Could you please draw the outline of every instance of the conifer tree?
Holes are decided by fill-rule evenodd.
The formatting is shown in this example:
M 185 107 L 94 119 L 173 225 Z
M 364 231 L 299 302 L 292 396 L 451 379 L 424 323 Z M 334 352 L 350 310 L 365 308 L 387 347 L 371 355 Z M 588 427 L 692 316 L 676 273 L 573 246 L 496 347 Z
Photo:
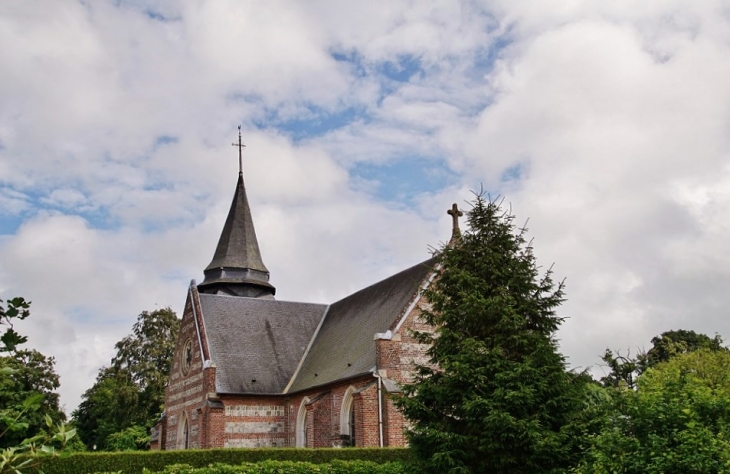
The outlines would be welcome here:
M 428 353 L 431 365 L 418 366 L 412 383 L 403 386 L 403 394 L 396 402 L 410 422 L 409 441 L 421 463 L 422 472 L 495 473 L 528 473 L 559 472 L 574 462 L 574 449 L 570 433 L 577 431 L 569 426 L 578 409 L 587 377 L 567 372 L 564 357 L 558 352 L 554 334 L 563 319 L 554 312 L 563 300 L 563 284 L 554 284 L 551 269 L 541 276 L 530 243 L 525 240 L 526 228 L 516 229 L 513 216 L 497 203 L 477 193 L 468 214 L 469 230 L 436 251 L 436 276 L 424 294 L 431 306 L 422 317 L 437 330 L 433 333 L 415 333 L 420 341 L 431 345 Z

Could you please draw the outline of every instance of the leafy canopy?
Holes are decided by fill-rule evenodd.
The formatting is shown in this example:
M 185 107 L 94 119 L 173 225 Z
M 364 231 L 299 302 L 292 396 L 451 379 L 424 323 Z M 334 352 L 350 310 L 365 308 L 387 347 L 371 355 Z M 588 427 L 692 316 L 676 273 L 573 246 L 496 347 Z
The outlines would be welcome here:
M 516 228 L 513 216 L 497 203 L 477 194 L 468 215 L 469 230 L 435 252 L 436 267 L 434 280 L 424 293 L 431 306 L 421 316 L 436 332 L 415 333 L 420 342 L 429 344 L 430 364 L 418 366 L 412 383 L 405 385 L 397 403 L 410 423 L 409 441 L 426 472 L 508 472 L 517 473 L 548 472 L 561 469 L 573 462 L 575 451 L 569 426 L 581 408 L 581 400 L 587 377 L 567 373 L 563 356 L 558 353 L 553 335 L 563 320 L 554 312 L 563 300 L 563 284 L 554 285 L 550 269 L 541 274 L 524 228 Z
M 638 377 L 649 368 L 668 361 L 675 356 L 703 349 L 714 351 L 729 351 L 722 345 L 723 341 L 720 335 L 716 335 L 712 338 L 704 334 L 689 330 L 679 329 L 665 332 L 651 339 L 652 347 L 648 352 L 640 350 L 633 357 L 629 352 L 625 357 L 618 351 L 607 349 L 602 357 L 603 362 L 609 370 L 607 374 L 601 378 L 601 383 L 607 387 L 617 387 L 624 386 L 635 389 Z
M 30 303 L 19 297 L 7 300 L 7 307 L 0 298 L 0 325 L 7 326 L 0 338 L 0 353 L 7 354 L 0 357 L 0 448 L 0 474 L 8 473 L 19 474 L 26 472 L 36 472 L 43 456 L 55 455 L 58 449 L 64 449 L 75 436 L 75 431 L 62 422 L 66 416 L 58 409 L 58 395 L 54 392 L 60 384 L 54 370 L 54 358 L 48 358 L 34 350 L 21 350 L 17 347 L 27 342 L 27 337 L 16 332 L 13 325 L 14 321 L 25 319 L 30 316 Z
M 27 336 L 22 336 L 14 330 L 13 320 L 19 321 L 27 318 L 30 314 L 29 306 L 31 302 L 27 302 L 21 297 L 12 298 L 7 301 L 7 307 L 3 304 L 3 300 L 0 298 L 0 326 L 6 326 L 5 330 L 0 337 L 0 353 L 16 351 L 16 347 L 27 342 Z
M 8 418 L 0 419 L 0 430 L 6 430 L 5 434 L 0 440 L 0 447 L 5 448 L 21 444 L 24 439 L 31 437 L 46 429 L 46 416 L 56 423 L 63 422 L 66 417 L 59 407 L 59 396 L 56 392 L 60 385 L 58 376 L 55 370 L 55 361 L 53 357 L 47 357 L 35 350 L 16 350 L 12 355 L 0 357 L 0 368 L 10 369 L 12 373 L 0 378 L 0 408 Z M 11 420 L 15 418 L 23 412 L 23 424 L 12 424 Z M 27 400 L 34 400 L 33 409 L 28 411 Z
M 592 439 L 592 444 L 577 472 L 582 473 L 605 472 L 638 473 L 704 473 L 711 474 L 730 471 L 730 351 L 701 348 L 694 351 L 680 353 L 649 368 L 638 377 L 636 390 L 620 388 L 614 392 L 614 411 L 601 433 Z
M 115 344 L 117 352 L 111 362 L 111 366 L 100 369 L 95 384 L 82 395 L 82 402 L 72 415 L 82 441 L 90 448 L 114 450 L 126 449 L 131 447 L 144 448 L 149 443 L 139 436 L 140 430 L 146 433 L 159 417 L 162 412 L 164 400 L 164 389 L 170 370 L 180 322 L 175 313 L 169 307 L 150 312 L 144 311 L 139 315 L 130 334 Z M 134 433 L 134 443 L 128 443 L 130 433 Z

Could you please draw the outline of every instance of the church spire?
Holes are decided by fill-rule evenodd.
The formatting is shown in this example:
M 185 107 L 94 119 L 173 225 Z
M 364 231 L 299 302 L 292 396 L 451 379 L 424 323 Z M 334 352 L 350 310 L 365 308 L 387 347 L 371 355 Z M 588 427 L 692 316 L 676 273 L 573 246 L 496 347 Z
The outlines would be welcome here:
M 244 146 L 241 142 L 240 127 L 239 128 L 239 143 L 233 145 L 239 147 L 239 175 L 232 203 L 213 258 L 204 271 L 205 279 L 198 287 L 201 293 L 224 294 L 235 296 L 260 297 L 272 297 L 275 293 L 275 289 L 269 282 L 269 272 L 262 260 L 252 219 L 243 179 L 242 168 L 242 150 Z

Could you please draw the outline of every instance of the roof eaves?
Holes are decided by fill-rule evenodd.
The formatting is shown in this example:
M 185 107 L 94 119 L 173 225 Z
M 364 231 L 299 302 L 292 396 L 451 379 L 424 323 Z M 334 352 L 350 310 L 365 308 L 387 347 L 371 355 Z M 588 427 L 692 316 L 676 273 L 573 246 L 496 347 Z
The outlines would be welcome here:
M 317 385 L 313 385 L 299 389 L 295 391 L 291 392 L 286 392 L 285 395 L 292 395 L 315 389 L 321 388 L 326 386 L 335 384 L 363 377 L 368 375 L 374 377 L 372 369 L 368 371 L 339 379 L 330 381 Z

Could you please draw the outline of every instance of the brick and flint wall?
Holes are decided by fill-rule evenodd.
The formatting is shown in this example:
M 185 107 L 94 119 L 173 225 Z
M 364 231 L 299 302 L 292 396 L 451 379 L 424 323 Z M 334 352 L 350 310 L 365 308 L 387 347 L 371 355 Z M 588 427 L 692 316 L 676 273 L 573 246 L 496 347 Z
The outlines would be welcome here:
M 161 430 L 164 434 L 161 440 L 161 449 L 178 449 L 189 448 L 208 447 L 208 434 L 213 427 L 204 419 L 207 414 L 207 394 L 214 391 L 215 367 L 204 368 L 204 356 L 201 352 L 201 345 L 192 308 L 197 299 L 189 296 L 184 311 L 168 384 L 165 395 L 165 417 Z M 188 363 L 186 351 L 188 340 L 192 349 Z M 200 308 L 197 304 L 196 313 L 200 316 Z M 183 426 L 187 419 L 187 433 Z M 197 290 L 193 289 L 192 293 L 197 297 Z
M 429 365 L 429 359 L 426 353 L 430 345 L 420 343 L 413 335 L 413 331 L 422 332 L 433 332 L 433 328 L 425 323 L 421 316 L 422 309 L 429 303 L 423 298 L 416 295 L 417 299 L 411 311 L 405 315 L 403 321 L 396 321 L 390 329 L 389 337 L 380 337 L 375 340 L 377 366 L 379 375 L 385 379 L 401 384 L 411 382 L 414 372 L 415 364 L 424 365 Z M 405 429 L 407 422 L 402 414 L 395 406 L 391 395 L 384 389 L 383 396 L 383 434 L 385 446 L 407 446 L 407 440 L 405 436 Z
M 289 446 L 287 405 L 284 399 L 280 397 L 272 397 L 238 396 L 230 395 L 221 397 L 224 406 L 223 411 L 223 420 L 222 447 L 231 448 L 279 447 Z

